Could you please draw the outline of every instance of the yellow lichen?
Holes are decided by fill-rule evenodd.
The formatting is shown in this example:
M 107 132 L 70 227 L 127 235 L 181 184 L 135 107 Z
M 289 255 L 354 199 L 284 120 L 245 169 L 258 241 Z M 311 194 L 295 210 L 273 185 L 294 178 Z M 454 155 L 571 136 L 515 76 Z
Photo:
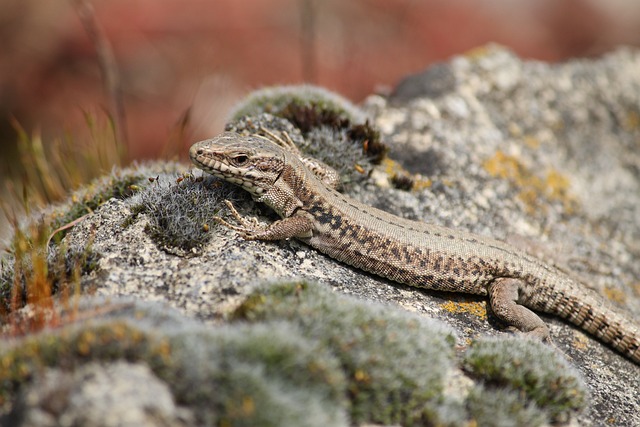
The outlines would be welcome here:
M 432 180 L 428 179 L 416 179 L 415 181 L 414 179 L 413 189 L 419 191 L 431 187 L 433 183 Z
M 548 191 L 550 198 L 560 200 L 568 198 L 569 188 L 570 184 L 568 178 L 553 169 L 547 172 L 544 183 Z
M 465 302 L 448 301 L 439 305 L 445 310 L 452 313 L 467 313 L 472 314 L 484 320 L 487 318 L 487 313 L 485 304 L 480 302 Z
M 603 292 L 606 297 L 610 300 L 618 303 L 623 304 L 626 302 L 626 295 L 621 290 L 614 288 L 609 287 L 605 287 Z
M 390 176 L 394 174 L 403 169 L 398 163 L 391 159 L 387 158 L 386 158 L 382 160 L 381 165 L 383 168 L 385 173 Z
M 631 132 L 640 129 L 640 113 L 637 111 L 629 111 L 627 114 L 623 123 L 623 128 L 627 131 Z
M 356 381 L 361 382 L 370 382 L 371 378 L 370 377 L 364 370 L 358 369 L 354 372 L 354 377 Z
M 485 169 L 491 176 L 509 181 L 511 185 L 519 189 L 517 197 L 523 202 L 528 212 L 533 213 L 545 208 L 545 202 L 560 202 L 567 213 L 571 213 L 575 206 L 575 198 L 569 193 L 570 183 L 568 178 L 557 171 L 552 169 L 546 171 L 545 175 L 538 175 L 528 168 L 518 159 L 501 151 L 497 151 L 494 156 L 486 160 L 483 165 Z
M 507 127 L 510 136 L 517 138 L 522 136 L 523 132 L 519 125 L 513 122 L 510 122 Z
M 587 348 L 589 341 L 585 334 L 577 332 L 574 335 L 573 344 L 574 348 L 581 350 L 585 350 Z
M 242 398 L 242 411 L 245 416 L 249 416 L 254 414 L 255 410 L 255 403 L 252 397 L 250 396 L 246 396 Z
M 535 149 L 539 148 L 540 144 L 540 140 L 536 137 L 531 135 L 528 135 L 523 138 L 524 143 L 529 147 Z

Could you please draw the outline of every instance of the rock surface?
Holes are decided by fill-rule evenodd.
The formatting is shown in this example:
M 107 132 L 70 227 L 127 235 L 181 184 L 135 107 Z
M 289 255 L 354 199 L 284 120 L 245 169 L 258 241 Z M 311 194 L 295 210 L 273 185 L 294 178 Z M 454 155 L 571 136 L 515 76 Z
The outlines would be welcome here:
M 131 364 L 121 361 L 104 366 L 96 363 L 89 363 L 70 374 L 66 372 L 53 369 L 45 372 L 28 386 L 16 404 L 18 408 L 13 414 L 21 414 L 17 419 L 8 419 L 10 425 L 57 426 L 89 425 L 94 426 L 174 426 L 189 425 L 184 421 L 189 419 L 189 414 L 178 411 L 167 385 L 156 377 L 145 364 Z
M 577 276 L 617 308 L 640 320 L 640 75 L 640 50 L 621 49 L 597 60 L 578 60 L 556 65 L 523 61 L 497 46 L 487 46 L 409 78 L 388 98 L 373 95 L 362 105 L 390 148 L 390 159 L 379 165 L 369 179 L 348 188 L 352 197 L 395 214 L 504 239 Z M 343 265 L 294 240 L 271 243 L 246 241 L 232 231 L 212 225 L 207 245 L 179 255 L 154 241 L 147 231 L 152 215 L 135 209 L 145 199 L 139 195 L 123 200 L 111 199 L 73 229 L 66 239 L 69 248 L 85 248 L 90 240 L 92 251 L 99 255 L 97 269 L 82 278 L 84 289 L 114 300 L 123 296 L 166 303 L 197 322 L 218 328 L 259 284 L 303 279 L 367 300 L 388 304 L 454 326 L 461 350 L 476 337 L 509 334 L 487 309 L 485 301 L 472 296 L 443 294 L 398 285 Z M 573 327 L 555 318 L 546 317 L 555 346 L 583 376 L 590 394 L 588 407 L 568 422 L 577 425 L 640 425 L 640 368 Z M 176 414 L 172 397 L 151 381 L 166 404 L 161 411 L 139 396 L 133 413 L 143 423 L 149 406 L 162 425 L 189 425 L 190 414 Z M 98 368 L 92 380 L 109 389 L 113 383 L 146 375 L 136 364 Z M 43 396 L 52 393 L 51 378 L 59 372 L 45 372 L 25 387 L 19 407 L 45 402 Z M 235 192 L 242 213 L 257 214 L 266 222 L 274 219 L 264 206 L 257 206 L 240 192 Z M 61 383 L 69 399 L 87 399 L 74 384 L 85 377 L 78 369 Z M 158 191 L 175 185 L 176 174 L 165 174 L 143 191 Z M 393 187 L 389 177 L 395 174 L 414 183 L 411 192 Z M 107 410 L 112 402 L 104 394 L 103 405 L 85 419 Z M 51 425 L 44 417 L 28 425 Z M 456 385 L 451 394 L 464 393 L 465 386 Z M 470 380 L 459 371 L 460 384 Z

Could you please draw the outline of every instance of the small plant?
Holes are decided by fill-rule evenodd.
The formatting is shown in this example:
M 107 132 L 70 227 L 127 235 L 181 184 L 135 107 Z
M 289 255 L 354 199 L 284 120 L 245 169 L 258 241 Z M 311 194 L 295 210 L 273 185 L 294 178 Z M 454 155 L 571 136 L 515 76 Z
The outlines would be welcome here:
M 285 86 L 262 89 L 251 94 L 235 109 L 226 129 L 230 131 L 262 133 L 262 129 L 277 133 L 287 132 L 292 140 L 305 156 L 316 158 L 335 169 L 341 177 L 344 185 L 367 178 L 374 164 L 379 164 L 386 155 L 387 147 L 381 142 L 380 134 L 367 120 L 365 114 L 347 100 L 338 95 L 321 88 L 305 86 Z M 275 117 L 289 121 L 288 125 L 273 119 Z M 296 131 L 290 131 L 291 125 Z
M 82 311 L 100 313 L 101 307 L 113 305 L 114 310 L 90 320 L 23 338 L 12 343 L 0 343 L 0 404 L 15 409 L 21 391 L 35 377 L 52 368 L 69 374 L 83 366 L 97 362 L 105 364 L 121 360 L 146 364 L 158 378 L 166 382 L 176 400 L 193 412 L 198 425 L 274 426 L 293 427 L 348 426 L 345 378 L 337 358 L 317 343 L 305 338 L 293 324 L 282 322 L 271 322 L 263 324 L 237 324 L 221 327 L 205 327 L 157 303 L 142 303 L 129 300 L 107 302 L 103 299 L 85 298 L 79 304 Z M 67 396 L 60 396 L 62 403 Z
M 570 413 L 584 408 L 587 398 L 587 390 L 578 372 L 552 349 L 540 342 L 516 337 L 506 338 L 486 338 L 475 341 L 464 357 L 463 366 L 470 374 L 486 384 L 486 387 L 510 389 L 515 395 L 525 394 L 526 398 L 546 413 L 553 422 L 566 419 Z
M 32 319 L 30 327 L 39 329 L 43 327 L 53 303 L 51 298 L 53 290 L 53 284 L 50 279 L 49 270 L 48 253 L 46 243 L 50 229 L 45 222 L 31 223 L 26 229 L 16 228 L 13 243 L 13 251 L 10 256 L 3 257 L 3 273 L 1 277 L 3 281 L 0 285 L 0 294 L 2 298 L 2 313 L 7 317 L 28 303 L 34 304 L 34 311 L 35 315 Z M 16 317 L 9 317 L 12 332 L 25 326 L 18 324 Z
M 64 369 L 72 369 L 90 360 L 110 361 L 119 359 L 136 360 L 144 360 L 154 369 L 159 371 L 165 369 L 168 362 L 169 348 L 166 341 L 152 337 L 127 323 L 119 320 L 93 325 L 86 325 L 80 328 L 76 325 L 68 326 L 54 333 L 36 334 L 29 337 L 9 348 L 0 349 L 0 404 L 4 404 L 16 396 L 16 392 L 33 376 L 47 367 L 58 367 Z
M 45 144 L 37 131 L 30 135 L 14 120 L 13 124 L 18 136 L 19 161 L 17 171 L 13 164 L 9 168 L 19 179 L 4 181 L 10 201 L 3 201 L 0 205 L 8 219 L 13 235 L 0 260 L 0 314 L 11 327 L 4 333 L 17 334 L 38 330 L 57 321 L 54 317 L 50 317 L 54 293 L 61 288 L 78 290 L 80 271 L 88 271 L 95 262 L 95 255 L 88 249 L 79 253 L 72 253 L 58 246 L 67 229 L 86 214 L 91 212 L 109 198 L 126 195 L 140 178 L 139 176 L 113 174 L 108 182 L 98 180 L 85 191 L 76 194 L 71 201 L 57 209 L 47 206 L 66 198 L 72 190 L 124 162 L 126 148 L 116 139 L 113 122 L 108 118 L 103 122 L 90 114 L 84 114 L 90 135 L 89 141 L 78 142 L 68 137 Z M 36 315 L 28 320 L 17 317 L 17 311 L 26 304 L 31 304 Z M 34 212 L 39 212 L 38 217 L 32 216 Z M 17 182 L 23 186 L 18 189 Z
M 533 402 L 529 400 L 521 393 L 515 392 L 514 390 L 494 387 L 486 387 L 482 385 L 477 385 L 470 392 L 466 400 L 466 407 L 473 424 L 479 426 L 512 427 L 520 426 L 537 427 L 549 425 L 548 415 Z
M 355 123 L 362 123 L 366 121 L 366 116 L 358 108 L 345 98 L 323 88 L 311 85 L 293 85 L 291 86 L 276 86 L 264 88 L 253 92 L 235 107 L 230 114 L 230 121 L 234 121 L 246 116 L 256 116 L 262 113 L 267 113 L 285 118 L 292 113 L 286 110 L 309 108 L 333 112 L 334 116 L 341 117 Z
M 304 283 L 288 283 L 259 288 L 236 311 L 235 318 L 255 322 L 282 320 L 290 322 L 300 329 L 305 337 L 318 341 L 338 357 L 348 381 L 348 394 L 351 404 L 351 418 L 354 423 L 372 422 L 377 423 L 410 425 L 418 423 L 437 423 L 437 408 L 443 401 L 445 374 L 453 365 L 453 347 L 456 338 L 452 330 L 439 323 L 392 308 L 340 296 L 321 286 Z
M 305 338 L 300 330 L 290 323 L 275 321 L 262 324 L 237 324 L 215 330 L 184 331 L 171 338 L 173 361 L 177 368 L 167 380 L 180 400 L 193 408 L 200 425 L 273 426 L 347 426 L 346 382 L 338 360 L 330 351 L 311 339 Z
M 125 162 L 126 148 L 116 139 L 114 125 L 108 116 L 104 121 L 89 113 L 85 113 L 85 121 L 91 138 L 80 141 L 68 136 L 44 143 L 40 134 L 36 130 L 31 136 L 13 119 L 13 124 L 18 136 L 18 144 L 19 160 L 17 164 L 8 164 L 8 170 L 12 171 L 16 182 L 21 182 L 24 188 L 16 188 L 14 181 L 9 180 L 5 182 L 10 194 L 14 195 L 14 204 L 19 204 L 18 201 L 27 202 L 30 208 L 40 207 L 63 200 L 74 189 L 111 170 L 115 166 L 120 166 Z M 16 197 L 20 193 L 25 197 Z
M 144 212 L 150 220 L 145 230 L 161 249 L 183 256 L 196 254 L 211 238 L 212 230 L 220 226 L 211 219 L 218 215 L 223 206 L 223 200 L 237 200 L 246 196 L 232 185 L 210 175 L 196 177 L 189 173 L 175 176 L 175 182 L 162 182 L 162 178 L 157 179 L 132 199 L 134 216 Z

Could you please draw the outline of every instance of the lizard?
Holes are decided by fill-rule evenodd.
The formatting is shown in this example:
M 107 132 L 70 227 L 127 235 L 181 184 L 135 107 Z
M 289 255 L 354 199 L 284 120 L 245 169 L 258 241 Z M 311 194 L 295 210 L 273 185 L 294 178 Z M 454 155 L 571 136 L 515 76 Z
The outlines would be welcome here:
M 359 202 L 339 192 L 306 166 L 298 153 L 283 144 L 255 135 L 242 136 L 232 132 L 225 132 L 213 138 L 197 142 L 191 146 L 189 154 L 192 162 L 205 172 L 237 185 L 249 192 L 254 200 L 266 204 L 282 218 L 267 225 L 260 225 L 256 219 L 243 217 L 229 201 L 225 201 L 238 226 L 218 217 L 213 220 L 241 233 L 245 239 L 271 241 L 295 238 L 336 260 L 381 277 L 413 287 L 478 295 L 486 298 L 495 316 L 510 326 L 534 338 L 550 341 L 550 329 L 536 312 L 554 315 L 577 326 L 640 365 L 640 327 L 628 317 L 607 306 L 603 298 L 566 273 L 519 249 L 499 240 L 434 224 L 402 218 Z

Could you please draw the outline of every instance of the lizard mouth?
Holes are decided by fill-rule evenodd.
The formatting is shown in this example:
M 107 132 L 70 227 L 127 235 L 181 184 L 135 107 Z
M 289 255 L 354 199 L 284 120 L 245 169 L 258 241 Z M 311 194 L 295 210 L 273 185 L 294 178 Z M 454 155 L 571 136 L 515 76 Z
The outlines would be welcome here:
M 214 152 L 209 150 L 207 151 L 197 145 L 199 144 L 194 144 L 190 149 L 189 155 L 192 162 L 199 168 L 212 175 L 222 178 L 232 178 L 235 174 L 232 172 L 225 173 L 225 170 L 231 170 L 230 166 L 216 158 L 221 156 Z
M 244 179 L 240 173 L 231 165 L 216 158 L 215 153 L 211 153 L 208 155 L 203 154 L 202 150 L 193 150 L 190 154 L 191 160 L 197 167 L 214 176 L 236 185 L 240 186 L 251 193 L 258 195 L 263 193 L 263 189 L 249 179 Z

